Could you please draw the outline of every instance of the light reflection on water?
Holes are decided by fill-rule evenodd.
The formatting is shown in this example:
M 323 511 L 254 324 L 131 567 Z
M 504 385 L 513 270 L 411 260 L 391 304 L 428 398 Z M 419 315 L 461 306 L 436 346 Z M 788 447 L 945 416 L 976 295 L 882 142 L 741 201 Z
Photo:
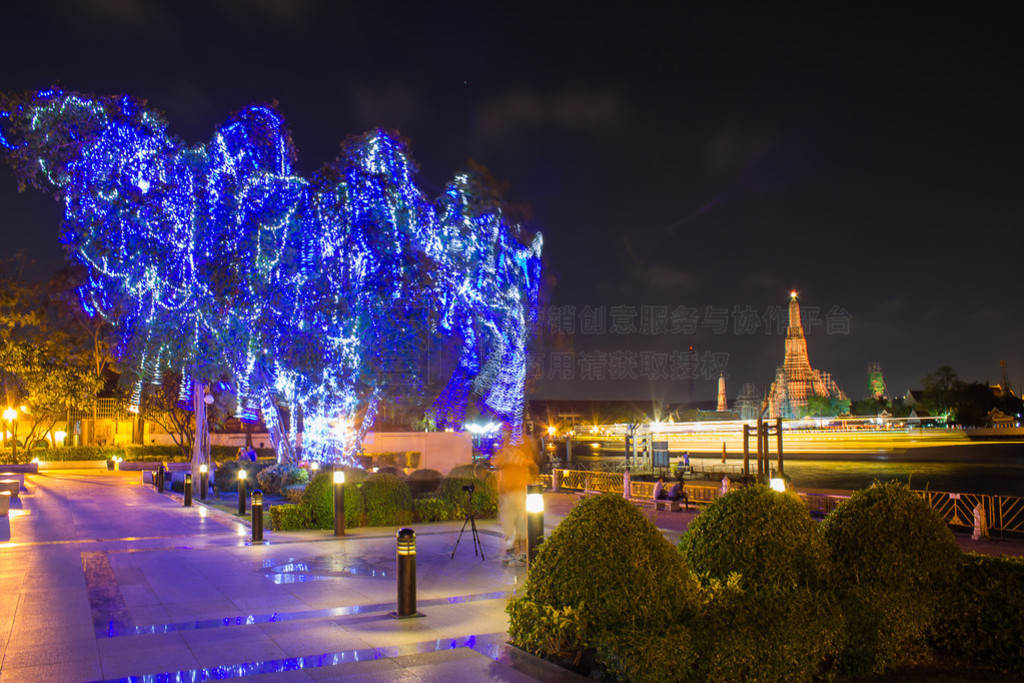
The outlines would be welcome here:
M 973 443 L 967 445 L 924 448 L 903 452 L 848 454 L 824 454 L 802 453 L 797 457 L 787 455 L 783 464 L 797 489 L 823 489 L 854 490 L 870 486 L 876 479 L 883 482 L 894 480 L 909 482 L 912 489 L 1014 496 L 1024 496 L 1024 447 L 1018 444 Z M 721 469 L 721 456 L 695 454 L 689 458 L 695 469 Z M 622 459 L 621 451 L 604 450 L 599 459 L 605 462 Z M 731 471 L 742 465 L 742 458 L 729 453 L 727 468 Z M 756 471 L 756 458 L 751 459 L 751 469 Z M 678 454 L 672 453 L 674 462 Z

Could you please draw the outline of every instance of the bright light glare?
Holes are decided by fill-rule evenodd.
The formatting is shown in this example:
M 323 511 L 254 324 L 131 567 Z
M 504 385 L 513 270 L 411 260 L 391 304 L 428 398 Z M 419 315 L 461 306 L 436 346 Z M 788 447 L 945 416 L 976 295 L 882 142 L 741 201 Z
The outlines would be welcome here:
M 544 505 L 543 494 L 539 493 L 529 493 L 526 497 L 526 513 L 544 513 Z

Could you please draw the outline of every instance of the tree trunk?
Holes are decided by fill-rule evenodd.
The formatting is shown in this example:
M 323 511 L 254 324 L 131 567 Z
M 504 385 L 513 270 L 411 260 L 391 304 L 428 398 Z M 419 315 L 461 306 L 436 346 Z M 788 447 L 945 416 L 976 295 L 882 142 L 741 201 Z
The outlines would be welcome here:
M 195 434 L 193 438 L 191 464 L 193 482 L 197 484 L 200 480 L 200 466 L 206 464 L 209 469 L 210 463 L 210 449 L 208 424 L 206 411 L 205 394 L 206 385 L 197 377 L 193 377 L 192 401 L 195 420 Z

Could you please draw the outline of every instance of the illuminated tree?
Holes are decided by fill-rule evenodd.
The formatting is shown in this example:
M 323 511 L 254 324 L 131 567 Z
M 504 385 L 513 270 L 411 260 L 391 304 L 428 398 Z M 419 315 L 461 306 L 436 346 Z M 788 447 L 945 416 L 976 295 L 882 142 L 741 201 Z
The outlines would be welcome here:
M 457 175 L 437 202 L 428 200 L 415 184 L 416 168 L 399 136 L 379 130 L 346 141 L 340 157 L 307 180 L 293 172 L 294 150 L 281 116 L 271 108 L 252 106 L 233 116 L 208 143 L 189 147 L 169 134 L 164 119 L 130 96 L 98 97 L 51 91 L 1 98 L 0 138 L 20 185 L 53 190 L 66 207 L 62 241 L 89 274 L 80 294 L 85 310 L 117 323 L 116 355 L 148 381 L 159 383 L 165 369 L 184 376 L 181 399 L 192 398 L 198 429 L 202 430 L 202 384 L 228 371 L 236 387 L 240 417 L 252 419 L 261 410 L 280 456 L 295 458 L 294 431 L 289 435 L 279 405 L 283 402 L 304 421 L 304 455 L 326 460 L 351 459 L 382 400 L 423 390 L 419 368 L 395 356 L 396 347 L 442 338 L 458 347 L 458 361 L 435 407 L 439 425 L 459 427 L 471 400 L 518 430 L 522 421 L 527 342 L 535 319 L 540 274 L 541 236 L 526 237 L 475 172 Z M 131 394 L 137 406 L 142 394 L 142 379 Z

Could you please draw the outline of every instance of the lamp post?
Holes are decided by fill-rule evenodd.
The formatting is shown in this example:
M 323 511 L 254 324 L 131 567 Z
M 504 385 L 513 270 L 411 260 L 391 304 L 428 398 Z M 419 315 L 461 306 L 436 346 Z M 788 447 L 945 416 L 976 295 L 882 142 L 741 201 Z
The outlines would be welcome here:
M 207 497 L 208 481 L 208 465 L 204 463 L 199 466 L 200 476 L 200 500 L 205 501 Z
M 532 484 L 527 486 L 526 504 L 527 522 L 527 554 L 528 566 L 532 566 L 535 557 L 540 544 L 543 540 L 544 528 L 544 510 L 543 485 Z
M 12 456 L 16 456 L 17 452 L 17 441 L 16 434 L 17 424 L 16 420 L 17 416 L 17 412 L 14 408 L 8 407 L 3 413 L 4 420 L 8 423 L 9 427 L 5 432 L 5 438 L 8 431 L 12 434 L 10 439 L 12 446 Z
M 251 523 L 252 543 L 263 542 L 263 495 L 261 489 L 255 489 L 252 494 Z
M 246 511 L 245 494 L 246 484 L 246 479 L 247 475 L 246 470 L 243 468 L 238 470 L 238 513 L 240 516 L 244 516 Z
M 334 536 L 343 536 L 345 533 L 345 514 L 344 491 L 345 474 L 343 469 L 335 469 L 333 473 L 334 493 Z
M 184 478 L 183 499 L 183 507 L 192 507 L 192 486 L 193 482 L 191 473 L 186 473 Z

